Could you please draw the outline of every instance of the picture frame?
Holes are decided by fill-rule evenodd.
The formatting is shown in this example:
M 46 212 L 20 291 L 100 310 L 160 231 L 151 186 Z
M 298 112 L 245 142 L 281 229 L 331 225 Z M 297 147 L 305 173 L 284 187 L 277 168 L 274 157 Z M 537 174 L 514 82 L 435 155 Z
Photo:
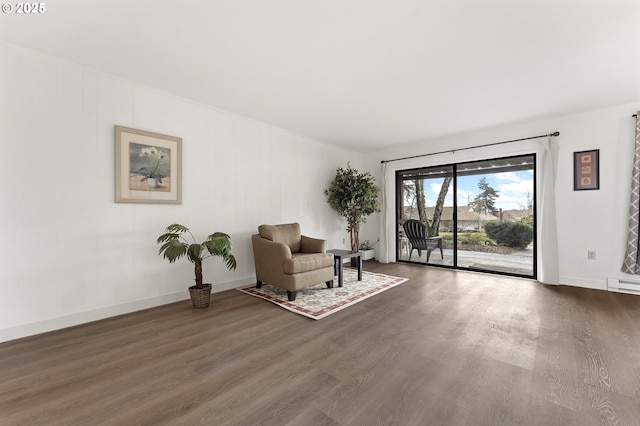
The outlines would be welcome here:
M 115 138 L 115 203 L 182 204 L 181 196 L 182 174 L 181 164 L 182 160 L 182 138 L 116 125 L 114 130 Z
M 574 191 L 591 190 L 597 190 L 600 188 L 599 173 L 599 149 L 595 149 L 593 150 L 574 152 Z

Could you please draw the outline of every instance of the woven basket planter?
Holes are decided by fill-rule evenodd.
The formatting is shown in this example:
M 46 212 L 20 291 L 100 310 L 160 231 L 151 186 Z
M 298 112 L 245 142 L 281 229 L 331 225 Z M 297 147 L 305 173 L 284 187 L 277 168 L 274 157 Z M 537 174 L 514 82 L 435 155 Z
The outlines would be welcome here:
M 192 303 L 192 308 L 205 308 L 209 306 L 212 288 L 212 284 L 203 284 L 204 287 L 200 289 L 197 289 L 193 286 L 189 287 L 189 291 Z

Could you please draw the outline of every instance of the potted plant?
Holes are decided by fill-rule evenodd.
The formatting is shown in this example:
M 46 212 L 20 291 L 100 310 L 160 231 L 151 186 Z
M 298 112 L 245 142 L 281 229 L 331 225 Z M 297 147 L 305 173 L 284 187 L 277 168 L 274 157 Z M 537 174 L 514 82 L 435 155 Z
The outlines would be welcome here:
M 347 231 L 349 232 L 351 249 L 354 252 L 359 250 L 359 232 L 361 224 L 365 223 L 367 216 L 380 211 L 380 204 L 378 200 L 379 187 L 375 186 L 375 179 L 369 172 L 361 173 L 350 167 L 349 163 L 347 169 L 339 168 L 336 171 L 336 175 L 329 188 L 324 191 L 329 205 L 347 220 Z
M 374 247 L 375 243 L 371 244 L 368 240 L 364 240 L 360 245 L 360 250 L 359 250 L 361 254 L 363 262 L 373 260 L 375 260 L 375 251 Z
M 235 270 L 237 263 L 231 252 L 232 248 L 230 236 L 221 232 L 216 232 L 208 236 L 204 242 L 199 243 L 188 228 L 179 224 L 172 224 L 165 229 L 165 233 L 158 237 L 157 244 L 162 244 L 158 254 L 162 254 L 171 263 L 186 255 L 187 259 L 195 264 L 195 284 L 189 288 L 193 308 L 206 308 L 209 304 L 212 284 L 203 284 L 202 261 L 209 257 L 220 256 L 229 270 Z M 189 233 L 190 239 L 185 238 L 185 233 Z

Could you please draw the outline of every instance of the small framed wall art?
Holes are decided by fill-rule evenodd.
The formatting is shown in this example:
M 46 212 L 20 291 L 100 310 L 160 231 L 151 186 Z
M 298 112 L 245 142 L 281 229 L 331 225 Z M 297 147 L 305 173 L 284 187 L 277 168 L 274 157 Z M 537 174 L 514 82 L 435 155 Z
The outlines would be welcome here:
M 124 203 L 181 204 L 181 154 L 182 142 L 181 138 L 119 126 L 115 126 L 115 203 Z
M 574 152 L 574 191 L 583 190 L 598 190 L 600 185 L 599 178 L 599 149 L 586 151 Z

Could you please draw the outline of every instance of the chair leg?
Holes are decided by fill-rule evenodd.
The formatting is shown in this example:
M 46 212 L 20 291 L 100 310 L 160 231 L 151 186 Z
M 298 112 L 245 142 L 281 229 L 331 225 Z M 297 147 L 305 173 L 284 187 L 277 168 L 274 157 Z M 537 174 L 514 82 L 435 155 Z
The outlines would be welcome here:
M 327 288 L 333 288 L 334 282 L 333 284 L 333 280 L 328 281 L 326 282 Z
M 258 289 L 262 287 L 263 282 L 258 280 L 256 283 L 256 288 L 258 288 Z
M 290 301 L 294 301 L 296 297 L 296 291 L 287 291 L 288 299 Z

